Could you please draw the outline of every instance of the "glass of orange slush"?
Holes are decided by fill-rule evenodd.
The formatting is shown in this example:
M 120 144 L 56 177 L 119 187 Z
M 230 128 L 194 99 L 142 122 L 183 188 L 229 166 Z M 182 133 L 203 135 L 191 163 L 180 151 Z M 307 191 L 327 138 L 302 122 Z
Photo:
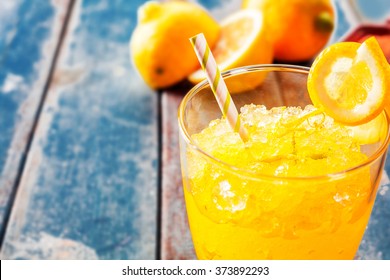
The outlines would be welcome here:
M 311 103 L 307 90 L 308 68 L 288 65 L 260 65 L 233 69 L 222 74 L 240 115 L 242 123 L 248 132 L 249 139 L 245 142 L 229 126 L 218 105 L 207 81 L 199 83 L 185 96 L 179 108 L 180 148 L 184 194 L 189 223 L 196 254 L 199 259 L 354 259 L 369 219 L 380 181 L 389 142 L 389 117 L 384 111 L 369 125 L 369 135 L 365 135 L 366 127 L 349 127 L 339 124 L 323 113 L 318 113 Z

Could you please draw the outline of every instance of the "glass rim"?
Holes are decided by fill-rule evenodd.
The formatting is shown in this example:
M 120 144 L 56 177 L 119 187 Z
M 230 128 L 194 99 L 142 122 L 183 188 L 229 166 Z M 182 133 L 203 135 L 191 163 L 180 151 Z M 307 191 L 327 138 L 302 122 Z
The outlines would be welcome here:
M 297 180 L 297 181 L 306 180 L 326 180 L 339 178 L 345 176 L 345 174 L 357 171 L 369 165 L 375 161 L 386 152 L 390 139 L 390 117 L 387 112 L 383 109 L 387 123 L 387 134 L 381 146 L 377 148 L 375 152 L 360 164 L 337 172 L 327 174 L 312 176 L 280 176 L 257 173 L 247 169 L 238 167 L 232 164 L 230 164 L 213 156 L 202 149 L 195 143 L 185 127 L 184 120 L 184 116 L 185 108 L 189 101 L 201 90 L 207 87 L 211 87 L 206 79 L 192 87 L 184 97 L 179 105 L 178 114 L 179 129 L 186 143 L 206 158 L 231 172 L 239 173 L 239 175 L 249 177 L 255 180 L 263 179 L 284 181 Z M 236 75 L 246 73 L 258 71 L 269 71 L 288 72 L 305 74 L 309 73 L 310 68 L 304 66 L 284 64 L 258 64 L 240 67 L 221 72 L 222 77 L 225 78 Z

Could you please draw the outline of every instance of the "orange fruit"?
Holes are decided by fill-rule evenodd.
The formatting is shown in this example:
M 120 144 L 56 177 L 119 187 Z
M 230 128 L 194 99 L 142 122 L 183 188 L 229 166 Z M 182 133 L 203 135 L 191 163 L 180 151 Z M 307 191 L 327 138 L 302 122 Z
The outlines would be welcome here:
M 209 45 L 213 47 L 216 42 L 220 31 L 220 25 L 200 6 L 196 4 L 179 1 L 173 1 L 161 3 L 154 1 L 147 2 L 138 9 L 138 23 L 130 39 L 130 53 L 132 61 L 139 73 L 147 84 L 153 88 L 162 88 L 170 86 L 184 79 L 197 68 L 199 64 L 193 49 L 187 39 L 199 33 L 204 33 Z
M 308 60 L 314 57 L 327 43 L 331 35 L 334 28 L 334 9 L 331 0 L 244 0 L 242 6 L 244 9 L 259 9 L 264 15 L 267 29 L 273 38 L 274 44 L 274 55 L 277 60 L 293 62 Z
M 211 47 L 211 51 L 221 71 L 247 65 L 272 63 L 273 58 L 273 51 L 271 43 L 267 37 L 267 33 L 264 27 L 262 14 L 258 11 L 252 10 L 239 10 L 229 16 L 221 22 L 221 32 L 218 40 L 214 47 Z M 254 73 L 246 76 L 246 88 L 250 87 L 260 83 L 264 76 Z M 191 74 L 188 78 L 192 83 L 197 83 L 206 78 L 203 70 L 199 68 L 198 70 Z M 236 85 L 234 77 L 226 82 L 231 92 L 239 90 L 239 84 Z
M 361 44 L 353 42 L 343 42 L 334 44 L 326 48 L 315 60 L 310 70 L 308 78 L 308 89 L 310 97 L 314 105 L 339 122 L 348 125 L 358 125 L 369 122 L 379 115 L 390 101 L 390 67 L 375 37 L 371 37 Z

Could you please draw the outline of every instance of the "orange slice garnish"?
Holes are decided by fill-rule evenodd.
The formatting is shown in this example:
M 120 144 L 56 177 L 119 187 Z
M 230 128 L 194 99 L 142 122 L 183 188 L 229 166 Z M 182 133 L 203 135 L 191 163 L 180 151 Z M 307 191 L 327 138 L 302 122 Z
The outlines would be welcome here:
M 353 42 L 344 42 L 333 44 L 321 52 L 312 65 L 308 78 L 308 90 L 312 101 L 315 106 L 322 110 L 337 121 L 349 125 L 357 125 L 369 122 L 379 115 L 390 100 L 390 80 L 390 67 L 378 43 L 374 37 L 371 37 L 361 44 Z
M 387 124 L 386 117 L 381 114 L 369 122 L 360 125 L 352 126 L 345 126 L 350 131 L 350 135 L 356 140 L 358 144 L 363 145 L 367 144 L 371 144 L 379 142 L 386 137 L 387 128 L 386 127 Z

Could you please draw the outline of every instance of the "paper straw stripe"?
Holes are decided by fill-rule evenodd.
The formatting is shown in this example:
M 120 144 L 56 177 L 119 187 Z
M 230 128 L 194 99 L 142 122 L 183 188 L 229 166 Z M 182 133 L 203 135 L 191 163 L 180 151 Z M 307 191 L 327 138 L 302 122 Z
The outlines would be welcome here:
M 227 95 L 224 105 L 223 110 L 223 115 L 226 115 L 224 116 L 228 115 L 228 111 L 230 106 L 231 100 L 231 96 L 229 95 Z M 239 130 L 235 128 L 234 131 L 238 132 Z M 238 123 L 239 121 L 239 117 L 237 121 Z
M 205 38 L 202 33 L 190 38 L 190 41 L 194 49 L 198 59 L 202 67 L 206 74 L 207 79 L 216 98 L 223 115 L 226 117 L 230 125 L 234 131 L 239 133 L 241 138 L 245 141 L 247 140 L 247 132 L 241 124 L 240 117 L 229 92 L 223 79 L 221 75 L 220 71 L 210 50 L 208 46 Z
M 234 128 L 234 130 L 240 132 L 241 125 L 241 121 L 240 118 L 238 118 Z
M 206 47 L 204 56 L 203 57 L 202 62 L 201 64 L 203 69 L 207 68 L 206 67 L 210 52 L 210 49 Z
M 213 80 L 213 84 L 212 86 L 215 90 L 216 88 L 216 92 L 218 90 L 218 86 L 220 81 L 221 73 L 220 74 L 218 67 L 216 70 L 216 74 L 214 79 Z

